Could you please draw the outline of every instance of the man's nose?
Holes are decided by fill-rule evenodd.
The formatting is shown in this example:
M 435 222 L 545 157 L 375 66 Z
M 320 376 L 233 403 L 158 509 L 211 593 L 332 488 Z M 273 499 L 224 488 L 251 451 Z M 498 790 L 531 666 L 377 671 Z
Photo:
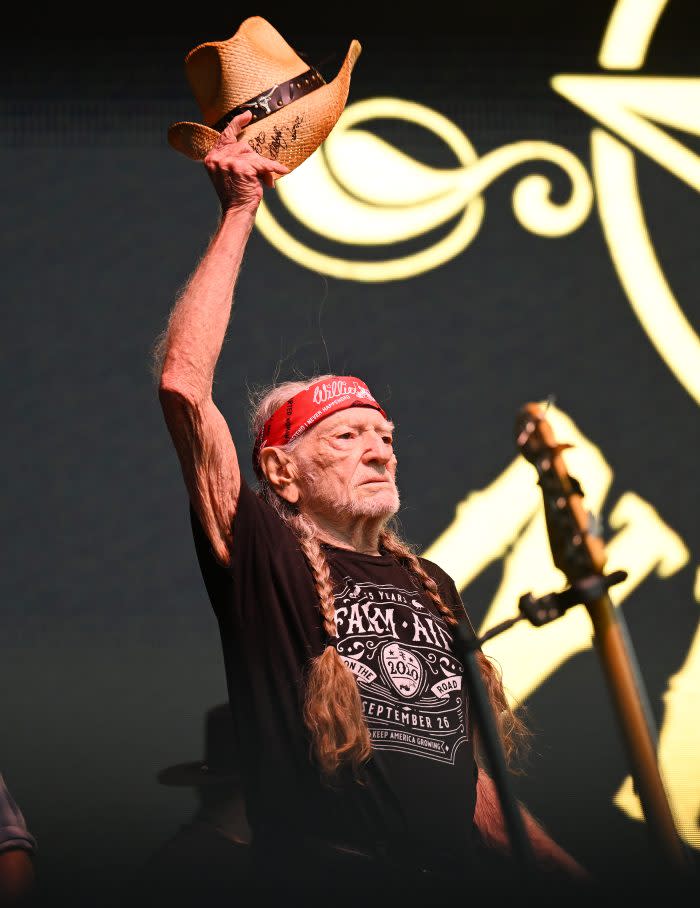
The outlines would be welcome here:
M 388 464 L 391 459 L 393 452 L 392 446 L 383 441 L 379 436 L 371 435 L 368 440 L 364 455 L 365 461 L 369 463 L 373 462 L 377 462 L 385 466 Z

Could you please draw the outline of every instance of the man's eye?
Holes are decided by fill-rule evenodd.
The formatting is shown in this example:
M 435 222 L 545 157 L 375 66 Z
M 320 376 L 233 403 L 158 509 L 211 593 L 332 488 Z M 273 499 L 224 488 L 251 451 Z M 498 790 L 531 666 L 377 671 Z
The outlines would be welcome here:
M 343 433 L 338 436 L 337 437 L 341 439 L 351 439 L 354 435 L 350 432 L 347 432 Z
M 384 443 L 388 445 L 393 445 L 393 438 L 390 436 L 384 436 L 383 439 Z

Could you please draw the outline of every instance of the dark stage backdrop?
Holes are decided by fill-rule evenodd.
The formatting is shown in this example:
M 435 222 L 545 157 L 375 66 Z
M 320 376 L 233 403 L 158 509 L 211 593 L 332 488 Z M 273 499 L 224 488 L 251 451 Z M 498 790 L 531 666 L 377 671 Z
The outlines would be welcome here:
M 405 535 L 454 574 L 475 621 L 486 627 L 516 612 L 518 596 L 562 587 L 547 550 L 532 467 L 517 461 L 511 425 L 520 404 L 557 395 L 550 413 L 564 440 L 578 443 L 571 465 L 602 519 L 614 564 L 632 575 L 619 593 L 661 735 L 661 753 L 678 821 L 687 842 L 698 847 L 700 642 L 698 638 L 699 556 L 697 459 L 700 392 L 698 282 L 698 15 L 695 3 L 581 3 L 467 4 L 459 19 L 347 13 L 342 23 L 267 9 L 238 9 L 230 17 L 191 10 L 158 26 L 125 17 L 89 34 L 61 21 L 25 22 L 6 38 L 2 61 L 0 145 L 3 209 L 4 453 L 0 767 L 39 842 L 38 876 L 58 903 L 80 879 L 119 880 L 132 873 L 198 806 L 192 790 L 159 786 L 155 775 L 166 766 L 203 757 L 205 711 L 226 698 L 218 633 L 196 565 L 184 491 L 149 372 L 149 351 L 216 224 L 218 205 L 203 169 L 170 150 L 164 137 L 171 121 L 199 118 L 183 74 L 183 56 L 197 42 L 229 37 L 246 14 L 263 13 L 331 77 L 351 37 L 363 41 L 347 108 L 357 119 L 317 163 L 308 162 L 271 196 L 249 245 L 214 391 L 240 451 L 247 452 L 247 388 L 317 370 L 363 375 L 397 423 Z M 647 862 L 646 838 L 584 611 L 540 632 L 525 628 L 493 646 L 509 688 L 528 708 L 536 746 L 516 791 L 556 838 L 594 872 Z

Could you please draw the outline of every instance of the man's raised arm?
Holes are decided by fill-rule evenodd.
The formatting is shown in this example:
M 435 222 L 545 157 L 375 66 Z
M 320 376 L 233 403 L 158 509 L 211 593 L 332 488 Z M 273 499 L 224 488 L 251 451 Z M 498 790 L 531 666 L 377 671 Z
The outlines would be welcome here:
M 172 312 L 165 339 L 159 393 L 162 409 L 178 455 L 192 504 L 219 560 L 224 564 L 229 560 L 231 523 L 234 515 L 240 484 L 239 466 L 231 434 L 225 420 L 212 399 L 213 376 L 229 321 L 234 287 L 263 190 L 262 183 L 273 188 L 275 177 L 289 172 L 285 166 L 260 156 L 247 143 L 238 141 L 238 135 L 250 120 L 251 114 L 247 112 L 234 118 L 203 162 L 220 198 L 222 212 L 219 226 L 207 250 Z

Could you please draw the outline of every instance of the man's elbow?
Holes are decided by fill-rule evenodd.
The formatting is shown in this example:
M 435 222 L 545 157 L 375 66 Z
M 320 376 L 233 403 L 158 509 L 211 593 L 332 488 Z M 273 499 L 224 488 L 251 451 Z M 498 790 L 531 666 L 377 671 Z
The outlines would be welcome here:
M 184 384 L 163 374 L 158 385 L 158 395 L 161 406 L 166 416 L 170 413 L 189 408 L 194 402 L 192 393 Z
M 158 386 L 158 394 L 161 405 L 165 406 L 180 403 L 184 405 L 188 403 L 192 403 L 194 396 L 191 388 L 187 386 L 186 382 L 176 376 L 167 374 L 164 372 L 161 376 Z
M 160 377 L 158 385 L 158 392 L 161 405 L 166 413 L 171 410 L 195 410 L 203 404 L 207 396 L 206 392 L 186 369 L 180 368 L 177 364 L 169 363 L 166 358 Z
M 204 403 L 198 391 L 181 380 L 173 379 L 164 373 L 159 383 L 158 392 L 159 400 L 165 420 L 171 432 L 176 432 L 179 436 L 185 427 L 188 435 L 200 424 L 204 407 Z
M 162 357 L 160 363 L 159 394 L 161 401 L 172 401 L 186 405 L 198 405 L 210 390 L 202 379 L 190 354 L 186 352 L 168 349 Z

